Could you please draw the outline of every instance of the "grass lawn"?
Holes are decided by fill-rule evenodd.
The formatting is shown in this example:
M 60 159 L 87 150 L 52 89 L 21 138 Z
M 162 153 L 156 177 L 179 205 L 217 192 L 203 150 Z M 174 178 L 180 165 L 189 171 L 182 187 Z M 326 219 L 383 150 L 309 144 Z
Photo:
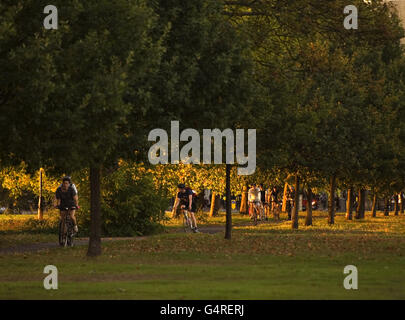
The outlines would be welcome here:
M 300 213 L 300 230 L 290 230 L 290 221 L 274 221 L 256 226 L 234 226 L 231 242 L 223 239 L 223 232 L 212 234 L 194 234 L 172 233 L 178 222 L 171 222 L 167 233 L 140 239 L 103 243 L 103 255 L 95 259 L 85 258 L 86 246 L 62 249 L 49 249 L 37 252 L 0 255 L 0 299 L 405 299 L 405 215 L 371 218 L 369 212 L 363 221 L 346 221 L 342 213 L 337 214 L 335 226 L 327 226 L 326 213 L 318 211 L 314 213 L 314 226 L 304 227 L 304 213 Z M 43 285 L 43 270 L 46 265 L 54 265 L 58 268 L 59 290 L 44 290 Z M 343 286 L 345 265 L 354 265 L 358 268 L 359 290 L 346 290 Z M 203 225 L 221 225 L 225 220 L 223 212 L 219 217 L 207 220 Z M 250 219 L 240 215 L 234 215 L 235 221 L 247 223 Z M 0 234 L 0 238 L 7 236 L 15 238 L 18 234 Z M 45 239 L 48 235 L 39 235 Z

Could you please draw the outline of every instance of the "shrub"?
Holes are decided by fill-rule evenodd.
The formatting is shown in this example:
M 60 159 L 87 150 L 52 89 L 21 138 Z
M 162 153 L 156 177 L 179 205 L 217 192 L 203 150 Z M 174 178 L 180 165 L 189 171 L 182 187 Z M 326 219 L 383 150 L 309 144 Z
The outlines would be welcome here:
M 146 175 L 139 177 L 135 176 L 129 167 L 122 167 L 107 178 L 103 186 L 102 214 L 103 220 L 103 230 L 106 235 L 115 236 L 131 236 L 155 233 L 162 230 L 163 227 L 159 223 L 163 216 L 168 204 L 168 200 L 155 188 L 152 177 Z
M 8 217 L 6 216 L 2 219 L 0 219 L 0 232 L 8 232 L 13 233 L 17 232 L 34 233 L 58 233 L 59 218 L 59 214 L 55 211 L 51 211 L 45 216 L 43 220 L 38 220 L 36 216 L 30 215 L 11 215 Z
M 102 180 L 101 190 L 102 196 L 101 204 L 102 222 L 102 232 L 103 236 L 130 236 L 151 234 L 163 231 L 163 227 L 160 223 L 164 216 L 164 211 L 168 207 L 169 201 L 161 191 L 157 190 L 153 182 L 151 175 L 145 172 L 139 172 L 135 167 L 128 165 L 120 166 L 116 171 L 105 176 Z M 88 183 L 80 183 L 79 194 L 79 203 L 81 208 L 76 215 L 79 225 L 80 233 L 88 233 L 90 222 L 90 204 L 89 187 Z

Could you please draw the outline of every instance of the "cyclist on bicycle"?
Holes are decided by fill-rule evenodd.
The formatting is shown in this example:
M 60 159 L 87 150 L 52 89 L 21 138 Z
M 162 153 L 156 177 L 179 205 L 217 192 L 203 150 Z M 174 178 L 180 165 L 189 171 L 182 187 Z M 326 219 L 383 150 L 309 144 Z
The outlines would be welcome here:
M 278 218 L 279 214 L 279 207 L 278 194 L 278 190 L 276 186 L 274 186 L 272 191 L 270 195 L 271 202 L 272 204 L 271 209 L 275 217 Z
M 263 217 L 266 221 L 267 219 L 267 215 L 266 208 L 267 204 L 266 199 L 266 191 L 263 184 L 261 184 L 259 185 L 260 193 L 261 205 L 261 209 L 263 213 Z
M 291 220 L 291 214 L 293 206 L 294 194 L 293 188 L 289 186 L 287 190 L 286 197 L 286 209 L 288 217 L 287 220 Z
M 69 214 L 74 224 L 74 230 L 77 234 L 78 228 L 75 216 L 75 212 L 78 207 L 79 209 L 78 202 L 78 196 L 76 187 L 72 184 L 70 176 L 65 176 L 62 180 L 62 184 L 57 188 L 54 201 L 55 207 L 60 209 L 60 215 L 62 220 L 64 218 L 65 214 Z M 64 210 L 68 207 L 68 211 Z
M 252 212 L 250 213 L 254 214 L 253 210 L 254 211 L 255 209 L 258 213 L 261 207 L 261 194 L 260 189 L 256 187 L 256 184 L 253 184 L 251 188 L 249 189 L 248 194 L 248 200 L 250 205 L 252 209 Z
M 192 229 L 194 233 L 198 233 L 197 224 L 195 216 L 196 208 L 196 203 L 194 199 L 193 192 L 190 188 L 185 188 L 187 187 L 183 184 L 179 184 L 178 187 L 178 191 L 173 208 L 173 213 L 175 213 L 178 206 L 180 203 L 180 208 L 186 210 L 190 213 L 192 228 Z

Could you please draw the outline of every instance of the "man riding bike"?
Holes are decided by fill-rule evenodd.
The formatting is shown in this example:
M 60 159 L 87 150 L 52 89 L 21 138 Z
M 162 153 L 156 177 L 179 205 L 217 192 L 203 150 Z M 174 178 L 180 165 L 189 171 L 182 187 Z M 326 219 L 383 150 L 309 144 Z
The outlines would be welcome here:
M 294 194 L 293 188 L 289 186 L 287 190 L 286 197 L 286 209 L 288 217 L 287 220 L 291 220 L 292 208 L 293 208 Z
M 279 214 L 280 212 L 279 207 L 278 190 L 276 186 L 274 186 L 272 191 L 270 195 L 271 203 L 271 210 L 273 213 L 274 217 L 278 219 L 279 218 Z
M 72 184 L 70 176 L 66 176 L 62 179 L 62 183 L 57 189 L 55 195 L 54 202 L 54 206 L 60 209 L 60 215 L 62 220 L 66 214 L 69 214 L 74 224 L 74 230 L 77 234 L 78 228 L 75 216 L 75 211 L 79 208 L 78 203 L 78 196 L 76 187 Z M 68 207 L 68 211 L 64 210 Z
M 186 210 L 190 213 L 191 219 L 192 229 L 194 233 L 198 233 L 197 224 L 195 216 L 196 208 L 196 204 L 194 200 L 193 199 L 193 192 L 190 188 L 186 188 L 184 184 L 179 184 L 178 187 L 178 191 L 175 202 L 173 208 L 173 217 L 175 213 L 179 204 L 180 204 L 180 208 Z
M 268 221 L 266 209 L 267 205 L 266 198 L 266 191 L 263 184 L 261 184 L 259 185 L 260 193 L 261 205 L 261 209 L 263 214 L 263 218 Z
M 248 194 L 248 200 L 250 205 L 252 209 L 252 215 L 256 213 L 254 212 L 255 210 L 257 215 L 258 215 L 261 209 L 261 194 L 260 189 L 256 187 L 256 184 L 253 184 L 251 188 L 249 189 Z

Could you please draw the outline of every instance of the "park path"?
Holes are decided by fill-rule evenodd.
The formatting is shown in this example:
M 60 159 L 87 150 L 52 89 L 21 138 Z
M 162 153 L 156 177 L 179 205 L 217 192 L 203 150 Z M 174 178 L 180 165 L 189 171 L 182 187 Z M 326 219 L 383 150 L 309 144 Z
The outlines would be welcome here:
M 3 254 L 24 253 L 27 252 L 34 252 L 48 249 L 59 248 L 59 245 L 56 240 L 55 242 L 48 242 L 34 243 L 15 246 L 3 248 L 0 248 L 0 255 Z M 102 238 L 102 242 L 116 241 L 129 240 L 141 240 L 145 237 L 117 237 L 115 238 Z M 79 246 L 88 245 L 89 239 L 88 237 L 86 238 L 75 238 L 74 242 L 74 246 Z M 57 235 L 54 236 L 57 238 Z
M 50 242 L 34 243 L 15 246 L 3 248 L 0 248 L 0 255 L 6 254 L 23 253 L 30 253 L 42 250 L 52 249 L 55 248 L 59 248 L 59 245 L 56 240 L 55 242 Z M 110 237 L 102 238 L 102 242 L 118 241 L 129 240 L 142 240 L 151 236 L 141 236 L 137 237 Z M 225 226 L 205 226 L 198 229 L 203 233 L 214 234 L 216 233 L 225 231 Z M 74 245 L 77 246 L 81 246 L 88 245 L 89 239 L 88 237 L 86 238 L 75 238 Z M 180 228 L 173 233 L 180 233 L 185 232 Z

